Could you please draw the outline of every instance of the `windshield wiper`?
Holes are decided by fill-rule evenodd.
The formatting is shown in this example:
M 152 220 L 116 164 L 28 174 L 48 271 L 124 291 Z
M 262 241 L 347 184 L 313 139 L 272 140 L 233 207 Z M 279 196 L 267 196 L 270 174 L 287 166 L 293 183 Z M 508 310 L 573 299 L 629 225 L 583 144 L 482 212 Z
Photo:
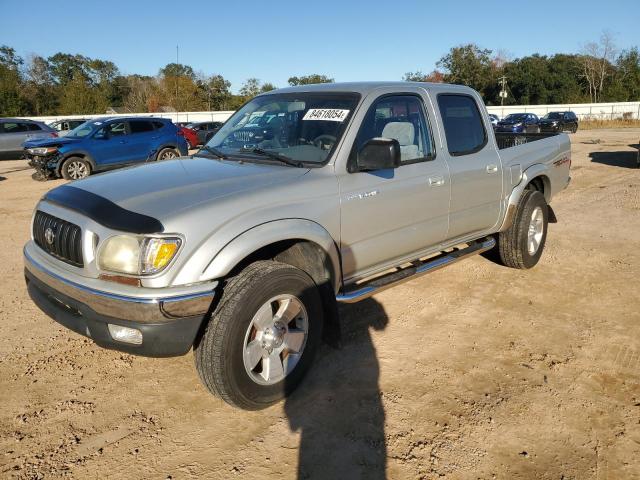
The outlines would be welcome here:
M 268 151 L 258 147 L 253 148 L 243 148 L 239 150 L 242 152 L 250 152 L 258 155 L 265 156 L 278 161 L 284 164 L 295 167 L 300 168 L 304 168 L 303 162 L 295 160 L 291 158 L 276 152 Z
M 205 145 L 195 154 L 197 155 L 203 150 L 211 154 L 220 159 L 226 159 L 228 158 L 225 154 L 218 150 L 214 148 L 207 145 Z

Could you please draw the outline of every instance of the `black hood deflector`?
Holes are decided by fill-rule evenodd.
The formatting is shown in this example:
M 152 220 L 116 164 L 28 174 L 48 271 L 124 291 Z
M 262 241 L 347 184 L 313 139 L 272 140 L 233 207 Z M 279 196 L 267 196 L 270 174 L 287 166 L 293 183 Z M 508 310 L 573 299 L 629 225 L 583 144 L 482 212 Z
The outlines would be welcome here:
M 125 232 L 140 234 L 160 233 L 164 231 L 164 226 L 158 219 L 125 209 L 105 198 L 85 190 L 68 185 L 63 185 L 48 192 L 43 199 L 54 204 L 76 211 L 86 216 L 108 228 Z

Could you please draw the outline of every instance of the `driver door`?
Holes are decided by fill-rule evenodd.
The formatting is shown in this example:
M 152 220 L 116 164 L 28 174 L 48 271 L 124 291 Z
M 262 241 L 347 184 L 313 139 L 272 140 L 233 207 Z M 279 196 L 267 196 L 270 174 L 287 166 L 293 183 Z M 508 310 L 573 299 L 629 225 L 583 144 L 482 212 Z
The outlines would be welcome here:
M 128 141 L 128 127 L 126 121 L 115 121 L 106 125 L 96 133 L 93 139 L 93 154 L 96 162 L 99 166 L 108 167 L 116 166 L 127 161 L 129 148 Z
M 374 101 L 363 120 L 352 149 L 349 161 L 350 171 L 354 168 L 357 152 L 367 140 L 377 137 L 393 138 L 399 142 L 401 151 L 401 166 L 394 169 L 349 173 L 340 176 L 341 218 L 341 242 L 340 246 L 345 280 L 361 277 L 385 267 L 409 259 L 428 248 L 439 245 L 446 237 L 448 228 L 450 181 L 445 159 L 436 155 L 434 144 L 423 99 L 420 95 L 412 94 L 382 96 Z

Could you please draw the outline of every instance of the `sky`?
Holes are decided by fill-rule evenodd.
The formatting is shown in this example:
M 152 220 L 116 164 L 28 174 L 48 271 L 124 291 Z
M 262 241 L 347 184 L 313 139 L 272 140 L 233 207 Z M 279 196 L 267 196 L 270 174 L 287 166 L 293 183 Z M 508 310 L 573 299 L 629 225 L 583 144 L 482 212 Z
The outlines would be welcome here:
M 338 81 L 378 80 L 401 80 L 406 72 L 420 70 L 426 73 L 434 69 L 436 62 L 454 46 L 470 43 L 495 51 L 505 50 L 514 58 L 532 54 L 577 53 L 585 43 L 597 40 L 604 29 L 611 32 L 619 49 L 640 46 L 640 4 L 638 0 L 582 1 L 523 0 L 519 2 L 449 0 L 434 2 L 412 0 L 356 1 L 343 0 L 199 1 L 156 0 L 46 1 L 0 0 L 0 44 L 9 45 L 25 58 L 32 54 L 49 56 L 57 52 L 72 53 L 113 61 L 124 74 L 156 75 L 161 67 L 176 60 L 176 44 L 179 48 L 179 61 L 204 74 L 220 74 L 232 82 L 232 90 L 237 91 L 246 79 L 252 77 L 283 87 L 290 76 L 315 73 L 324 74 Z

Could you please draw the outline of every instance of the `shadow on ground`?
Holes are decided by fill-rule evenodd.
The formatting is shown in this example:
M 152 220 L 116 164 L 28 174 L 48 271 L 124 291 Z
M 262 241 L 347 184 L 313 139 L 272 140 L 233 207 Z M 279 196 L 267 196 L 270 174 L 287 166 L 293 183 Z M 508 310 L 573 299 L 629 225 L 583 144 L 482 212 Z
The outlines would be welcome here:
M 639 155 L 637 151 L 614 151 L 612 152 L 591 152 L 589 156 L 592 162 L 612 166 L 623 168 L 639 168 Z M 637 148 L 636 144 L 631 146 Z
M 371 330 L 384 330 L 389 320 L 382 306 L 372 298 L 356 304 L 340 306 L 340 314 L 342 329 L 342 349 L 338 350 L 325 346 L 321 349 L 312 369 L 304 382 L 286 401 L 285 410 L 291 429 L 301 432 L 298 468 L 298 479 L 311 479 L 340 478 L 377 480 L 385 478 L 386 456 L 384 425 L 385 416 L 378 383 L 379 375 L 379 365 L 371 336 Z

